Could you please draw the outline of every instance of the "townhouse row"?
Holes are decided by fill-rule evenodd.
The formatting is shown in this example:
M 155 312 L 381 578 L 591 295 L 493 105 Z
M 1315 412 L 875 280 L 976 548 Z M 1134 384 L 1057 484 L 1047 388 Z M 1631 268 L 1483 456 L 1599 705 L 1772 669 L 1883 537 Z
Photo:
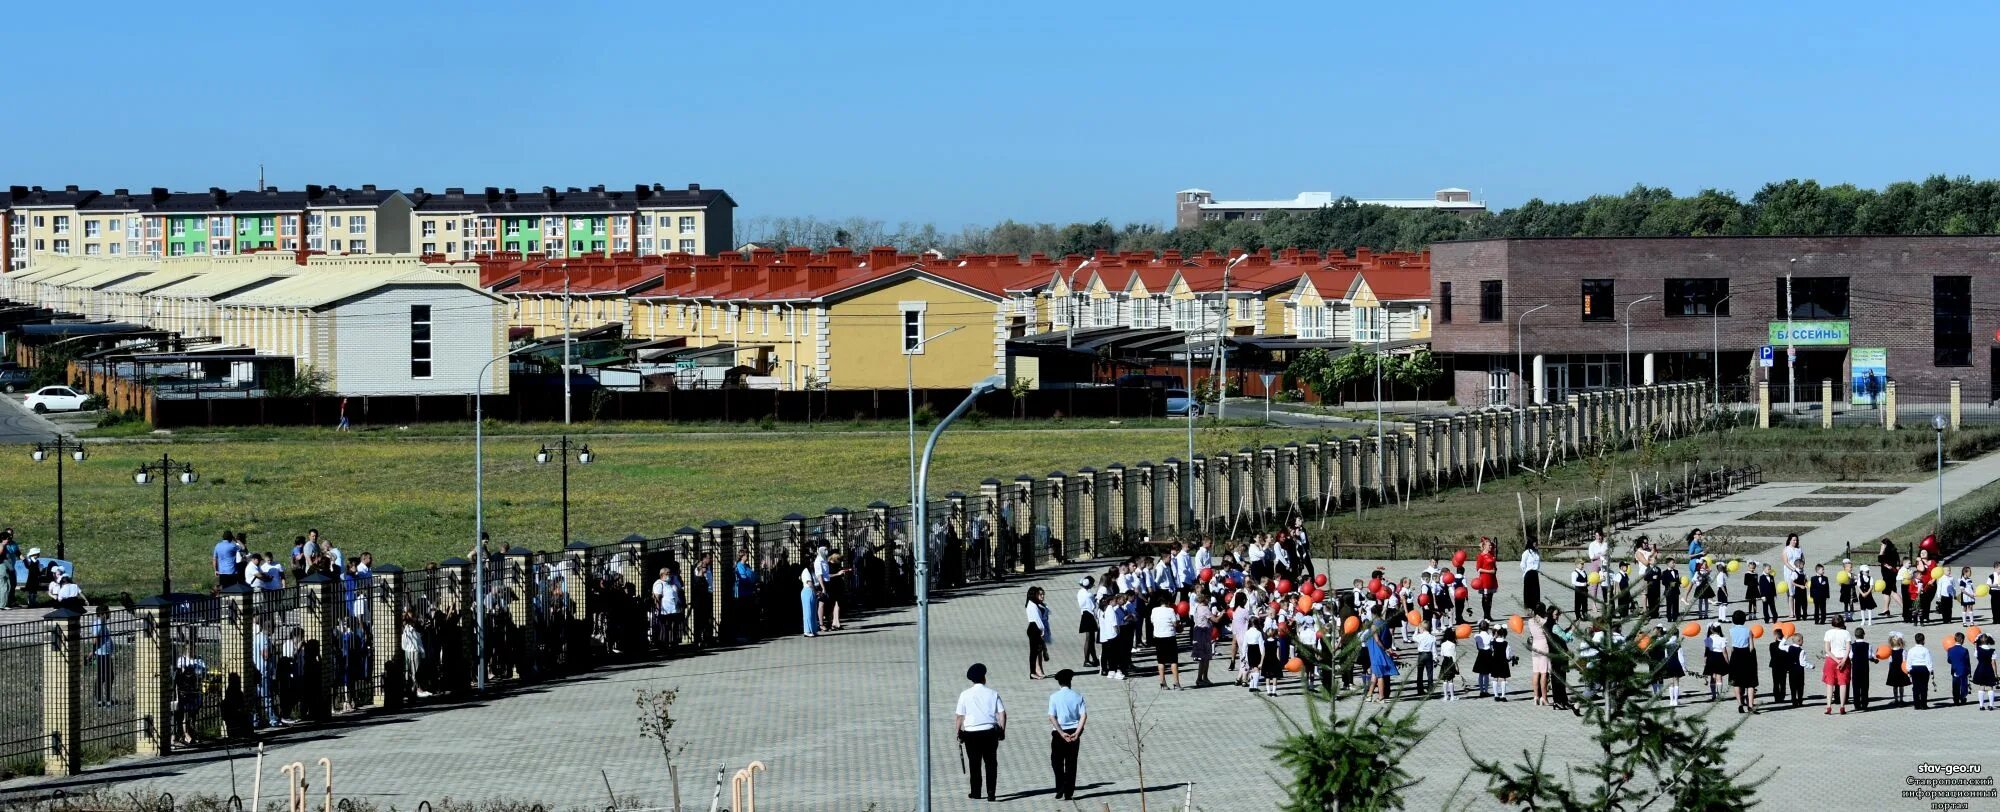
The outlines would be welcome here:
M 628 189 L 544 187 L 537 192 L 494 187 L 472 192 L 455 187 L 432 193 L 420 187 L 407 192 L 368 185 L 355 189 L 310 185 L 301 190 L 266 189 L 242 191 L 173 192 L 160 187 L 143 192 L 13 186 L 0 201 L 0 270 L 20 270 L 47 258 L 225 256 L 267 251 L 305 251 L 329 254 L 414 253 L 450 260 L 503 253 L 519 257 L 558 258 L 623 255 L 708 254 L 729 246 L 735 203 L 724 190 L 639 184 Z

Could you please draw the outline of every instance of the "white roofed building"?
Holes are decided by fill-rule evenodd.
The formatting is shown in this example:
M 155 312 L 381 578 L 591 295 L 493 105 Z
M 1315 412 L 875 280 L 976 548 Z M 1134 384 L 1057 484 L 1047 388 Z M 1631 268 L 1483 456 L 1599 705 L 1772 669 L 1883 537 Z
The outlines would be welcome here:
M 1340 199 L 1330 192 L 1303 192 L 1290 199 L 1266 200 L 1217 200 L 1209 190 L 1191 188 L 1176 192 L 1176 227 L 1193 228 L 1206 221 L 1263 220 L 1267 212 L 1280 210 L 1297 212 L 1314 210 L 1333 205 Z M 1485 202 L 1473 200 L 1470 190 L 1452 187 L 1437 190 L 1430 198 L 1355 198 L 1356 204 L 1411 209 L 1433 209 L 1462 214 L 1468 214 L 1486 211 Z

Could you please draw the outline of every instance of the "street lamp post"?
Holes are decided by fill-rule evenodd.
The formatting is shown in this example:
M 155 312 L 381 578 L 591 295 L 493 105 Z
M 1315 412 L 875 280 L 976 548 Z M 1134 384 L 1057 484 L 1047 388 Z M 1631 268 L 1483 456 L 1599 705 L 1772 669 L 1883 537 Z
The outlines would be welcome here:
M 553 447 L 544 444 L 534 457 L 537 464 L 547 464 L 552 456 L 560 457 L 561 469 L 562 495 L 561 499 L 562 523 L 561 539 L 565 549 L 570 542 L 569 501 L 569 468 L 570 452 L 574 447 L 571 440 L 565 433 Z M 588 444 L 584 443 L 577 449 L 576 458 L 579 464 L 588 465 L 594 461 L 594 456 Z
M 909 448 L 908 465 L 909 493 L 913 506 L 916 498 L 917 462 L 914 416 L 914 357 L 921 353 L 922 347 L 932 341 L 964 329 L 965 325 L 959 325 L 927 337 L 920 337 L 912 344 L 905 347 L 903 353 L 906 359 L 907 427 Z
M 487 601 L 485 596 L 486 536 L 483 515 L 483 394 L 487 374 L 493 364 L 536 347 L 533 343 L 514 349 L 493 358 L 484 364 L 476 377 L 475 388 L 475 557 L 476 631 L 476 688 L 483 693 L 486 685 L 485 610 Z
M 1537 311 L 1549 307 L 1551 304 L 1544 304 L 1529 309 L 1521 313 L 1517 318 L 1516 338 L 1517 358 L 1517 375 L 1524 380 L 1516 385 L 1518 408 L 1525 408 L 1528 400 L 1525 389 L 1526 368 L 1524 360 L 1523 341 L 1524 324 L 1526 317 Z
M 1934 414 L 1932 422 L 1936 436 L 1937 460 L 1937 501 L 1936 514 L 1937 532 L 1941 534 L 1943 529 L 1944 489 L 1945 472 L 1942 440 L 1948 425 L 1946 417 L 1941 414 Z
M 63 457 L 71 454 L 76 462 L 83 462 L 87 457 L 84 447 L 79 443 L 57 434 L 51 441 L 36 444 L 31 455 L 34 461 L 41 462 L 53 455 L 57 462 L 56 493 L 56 559 L 67 561 L 65 540 L 64 464 Z
M 1218 424 L 1226 418 L 1227 376 L 1226 335 L 1229 329 L 1230 307 L 1228 292 L 1231 272 L 1240 264 L 1249 258 L 1249 253 L 1244 253 L 1232 260 L 1225 266 L 1220 282 L 1221 309 L 1216 337 L 1216 349 L 1220 380 L 1217 383 Z
M 915 544 L 915 563 L 918 684 L 917 708 L 918 716 L 918 792 L 916 809 L 920 812 L 929 812 L 931 796 L 931 726 L 928 617 L 930 574 L 928 555 L 929 544 L 925 541 Z M 996 375 L 977 382 L 965 399 L 933 428 L 923 449 L 914 506 L 917 526 L 921 532 L 927 532 L 926 490 L 929 467 L 937 442 L 944 431 L 971 408 L 980 396 L 1004 387 L 1004 378 Z
M 1721 308 L 1734 294 L 1730 294 L 1720 298 L 1711 304 L 1712 340 L 1712 346 L 1711 357 L 1715 382 L 1715 407 L 1718 414 L 1721 410 L 1719 358 L 1719 317 Z
M 162 489 L 162 579 L 161 596 L 172 594 L 170 567 L 171 563 L 170 544 L 170 503 L 171 481 L 176 473 L 182 485 L 192 485 L 198 478 L 191 463 L 176 461 L 164 452 L 158 462 L 142 463 L 134 474 L 135 483 L 143 486 L 151 482 L 156 473 L 159 477 Z
M 1652 294 L 1630 302 L 1626 305 L 1624 314 L 1625 342 L 1624 365 L 1623 371 L 1626 389 L 1632 388 L 1631 347 L 1631 308 L 1637 304 L 1653 299 Z

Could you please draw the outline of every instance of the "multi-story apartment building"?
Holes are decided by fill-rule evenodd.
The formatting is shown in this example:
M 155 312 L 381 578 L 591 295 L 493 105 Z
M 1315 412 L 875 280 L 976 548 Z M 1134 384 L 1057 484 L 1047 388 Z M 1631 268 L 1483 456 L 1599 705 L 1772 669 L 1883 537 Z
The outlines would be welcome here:
M 1206 221 L 1261 220 L 1271 211 L 1307 212 L 1333 205 L 1339 200 L 1330 192 L 1304 192 L 1291 199 L 1277 200 L 1217 200 L 1209 190 L 1190 188 L 1176 193 L 1176 227 L 1193 228 Z M 1487 210 L 1484 202 L 1471 200 L 1471 191 L 1458 188 L 1438 189 L 1431 198 L 1356 199 L 1355 204 L 1403 208 L 1431 209 L 1467 215 Z
M 734 201 L 725 191 L 691 184 L 684 190 L 641 184 L 628 189 L 543 187 L 539 192 L 492 187 L 474 193 L 455 187 L 436 193 L 413 189 L 412 231 L 417 252 L 457 259 L 493 254 L 556 259 L 622 256 L 661 256 L 673 253 L 705 255 L 728 249 L 732 233 Z
M 213 187 L 205 193 L 180 193 L 158 188 L 136 195 L 123 188 L 106 193 L 69 186 L 60 191 L 31 187 L 11 187 L 1 211 L 0 267 L 15 271 L 49 257 L 110 257 L 223 256 L 265 250 L 307 250 L 330 254 L 409 253 L 410 204 L 400 192 L 366 185 L 358 189 L 311 185 L 300 191 L 270 189 L 232 192 Z

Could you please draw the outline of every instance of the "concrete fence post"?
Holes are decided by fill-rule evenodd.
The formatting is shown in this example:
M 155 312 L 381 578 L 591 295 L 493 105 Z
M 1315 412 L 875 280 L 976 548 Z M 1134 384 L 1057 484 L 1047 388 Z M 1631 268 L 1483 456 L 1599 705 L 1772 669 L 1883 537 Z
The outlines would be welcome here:
M 1820 388 L 1821 412 L 1820 426 L 1824 429 L 1829 429 L 1833 427 L 1834 415 L 1833 382 L 1829 379 L 1822 379 Z
M 1213 478 L 1208 475 L 1208 456 L 1204 453 L 1197 453 L 1185 466 L 1181 473 L 1184 483 L 1179 490 L 1187 495 L 1190 520 L 1190 526 L 1183 529 L 1183 533 L 1193 533 L 1206 534 L 1212 528 L 1209 520 L 1211 500 L 1209 493 Z
M 971 554 L 977 561 L 968 563 L 968 572 L 991 578 L 997 563 L 996 555 L 999 550 L 1000 536 L 1003 531 L 1000 509 L 1004 497 L 1002 481 L 991 476 L 981 481 L 978 499 L 971 507 L 968 519 L 968 528 L 980 527 L 979 520 L 983 519 L 987 533 L 984 539 L 975 538 L 969 529 L 968 536 Z
M 135 754 L 139 756 L 159 756 L 170 754 L 173 691 L 171 685 L 172 648 L 169 628 L 170 604 L 164 597 L 153 596 L 138 601 L 135 608 L 140 630 L 134 641 L 134 683 L 136 731 L 137 737 Z M 280 643 L 274 639 L 274 647 Z
M 39 700 L 42 704 L 42 741 L 45 746 L 44 773 L 50 776 L 71 776 L 82 772 L 83 762 L 80 735 L 84 727 L 82 702 L 83 658 L 85 650 L 82 638 L 81 614 L 71 609 L 57 609 L 43 616 L 49 644 L 42 651 L 42 688 Z
M 1957 378 L 1952 378 L 1949 384 L 1949 411 L 1948 416 L 1950 430 L 1957 431 L 1961 427 L 1962 419 L 1962 381 Z
M 1299 447 L 1296 453 L 1298 459 L 1297 468 L 1297 497 L 1302 515 L 1315 516 L 1319 514 L 1320 497 L 1323 492 L 1320 460 L 1321 444 L 1317 441 L 1310 441 Z
M 961 552 L 966 547 L 966 541 L 969 537 L 969 516 L 967 495 L 960 491 L 954 490 L 946 493 L 947 509 L 946 523 L 950 537 L 958 539 Z M 790 517 L 788 516 L 787 521 L 789 534 Z
M 1070 477 L 1061 471 L 1054 471 L 1046 477 L 1048 495 L 1046 516 L 1047 544 L 1054 549 L 1062 551 L 1061 558 L 1071 558 L 1071 545 L 1076 544 L 1080 546 L 1080 540 L 1069 531 L 1069 521 L 1076 516 L 1073 512 L 1077 506 L 1071 503 Z
M 1758 385 L 1757 400 L 1757 426 L 1761 429 L 1767 429 L 1771 427 L 1771 394 L 1769 381 L 1760 381 Z
M 221 626 L 219 630 L 219 661 L 211 664 L 211 673 L 218 675 L 226 686 L 229 675 L 235 675 L 247 694 L 254 694 L 256 684 L 251 675 L 252 645 L 254 637 L 253 625 L 257 617 L 252 604 L 253 593 L 247 585 L 239 583 L 222 589 L 221 602 Z
M 1066 506 L 1071 513 L 1077 536 L 1072 542 L 1080 545 L 1082 549 L 1077 558 L 1081 560 L 1093 559 L 1098 540 L 1102 538 L 1103 502 L 1099 491 L 1104 485 L 1101 472 L 1090 466 L 1079 468 L 1075 478 L 1080 480 L 1072 486 L 1076 502 Z
M 538 632 L 532 618 L 531 603 L 536 586 L 532 551 L 522 546 L 514 546 L 507 550 L 503 559 L 504 584 L 503 588 L 507 616 L 512 623 L 517 646 L 510 654 L 516 675 L 525 679 L 536 672 L 534 653 L 539 651 Z
M 478 599 L 479 591 L 472 583 L 472 570 L 464 558 L 450 557 L 440 561 L 431 589 L 436 592 L 437 609 L 453 614 L 459 621 L 458 651 L 455 658 L 440 651 L 440 663 L 456 662 L 466 664 L 460 673 L 443 673 L 439 682 L 444 690 L 460 690 L 472 676 L 477 651 L 474 601 Z M 298 590 L 298 598 L 305 607 L 312 602 L 315 593 L 301 581 Z M 303 615 L 302 630 L 312 624 L 312 614 L 306 611 Z M 274 647 L 282 647 L 281 642 L 273 640 Z
M 635 591 L 645 588 L 647 581 L 644 569 L 647 550 L 647 539 L 635 533 L 621 540 L 618 547 L 618 573 L 625 584 L 631 586 Z
M 1132 498 L 1135 491 L 1131 472 L 1121 463 L 1113 463 L 1099 474 L 1096 502 L 1098 509 L 1099 539 L 1129 535 L 1133 522 Z
M 1189 491 L 1190 464 L 1186 461 L 1170 456 L 1155 471 L 1152 486 L 1161 507 L 1155 529 L 1169 534 L 1188 535 L 1195 529 L 1188 524 L 1192 509 Z
M 1127 472 L 1124 485 L 1125 491 L 1126 518 L 1121 529 L 1131 538 L 1153 533 L 1158 525 L 1155 493 L 1157 468 L 1151 461 L 1141 461 Z
M 1256 450 L 1253 466 L 1252 479 L 1256 484 L 1253 492 L 1256 514 L 1260 522 L 1277 521 L 1279 506 L 1278 495 L 1280 491 L 1278 484 L 1281 476 L 1278 466 L 1278 455 L 1275 447 L 1267 445 Z
M 1294 515 L 1303 515 L 1301 474 L 1303 470 L 1302 447 L 1295 441 L 1290 441 L 1279 449 L 1277 499 L 1276 505 L 1281 511 Z
M 369 575 L 370 593 L 369 629 L 372 636 L 371 661 L 383 707 L 393 709 L 404 707 L 407 696 L 416 687 L 407 680 L 408 673 L 400 643 L 401 635 L 401 617 L 404 605 L 404 570 L 395 564 L 383 564 L 373 568 Z M 246 692 L 254 696 L 254 687 L 246 683 Z
M 1892 379 L 1885 385 L 1883 416 L 1885 430 L 1896 430 L 1899 424 L 1897 392 L 1897 383 Z
M 339 583 L 323 573 L 311 573 L 301 580 L 302 609 L 300 626 L 305 648 L 317 651 L 318 668 L 303 674 L 297 688 L 305 699 L 303 716 L 323 721 L 331 713 L 330 692 L 337 683 L 336 674 L 338 636 L 336 630 L 338 619 L 346 615 Z M 474 669 L 478 667 L 476 653 L 476 626 L 471 626 L 466 634 L 468 656 L 465 661 Z M 476 623 L 473 612 L 467 611 L 464 616 L 468 624 Z M 475 586 L 472 590 L 473 600 L 481 599 L 481 589 Z M 489 661 L 493 641 L 488 640 Z

